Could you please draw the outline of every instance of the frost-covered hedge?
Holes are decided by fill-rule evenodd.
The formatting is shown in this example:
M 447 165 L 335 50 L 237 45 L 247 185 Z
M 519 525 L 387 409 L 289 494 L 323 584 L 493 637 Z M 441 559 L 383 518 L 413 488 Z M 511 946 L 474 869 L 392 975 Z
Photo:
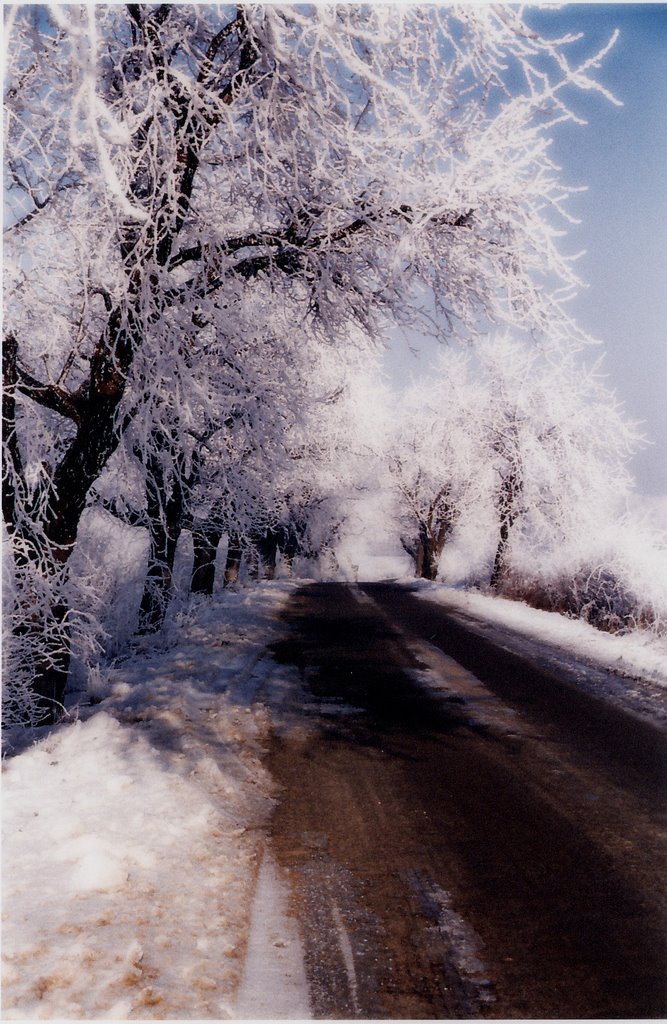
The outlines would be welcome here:
M 646 532 L 628 530 L 627 539 L 597 560 L 583 559 L 559 566 L 535 563 L 535 572 L 513 569 L 502 584 L 502 596 L 523 601 L 538 609 L 553 611 L 586 621 L 597 628 L 610 633 L 624 633 L 634 630 L 649 630 L 662 635 L 667 634 L 667 549 L 664 538 Z

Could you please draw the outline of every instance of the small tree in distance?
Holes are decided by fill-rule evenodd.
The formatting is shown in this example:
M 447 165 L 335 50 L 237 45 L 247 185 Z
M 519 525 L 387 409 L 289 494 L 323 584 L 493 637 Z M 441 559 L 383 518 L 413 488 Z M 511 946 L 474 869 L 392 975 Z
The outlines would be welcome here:
M 480 342 L 469 352 L 442 351 L 427 382 L 410 387 L 403 398 L 388 454 L 402 545 L 414 561 L 415 576 L 435 580 L 444 546 L 459 521 L 486 521 L 488 509 L 493 509 L 497 532 L 492 541 L 491 587 L 499 591 L 513 568 L 512 548 L 524 549 L 524 565 L 532 559 L 539 577 L 539 562 L 580 535 L 589 535 L 594 523 L 601 527 L 620 520 L 633 483 L 625 465 L 640 441 L 635 426 L 626 419 L 595 369 L 588 371 L 575 351 L 558 349 L 541 352 L 534 343 L 520 342 L 506 335 Z
M 489 485 L 489 466 L 483 455 L 480 425 L 481 417 L 480 395 L 470 378 L 469 357 L 464 353 L 449 350 L 442 353 L 432 379 L 423 384 L 413 385 L 402 398 L 396 426 L 388 445 L 388 462 L 396 502 L 401 544 L 414 562 L 415 576 L 435 581 L 444 546 L 460 517 L 473 515 L 475 506 L 484 500 L 484 493 Z
M 480 386 L 485 395 L 481 426 L 486 456 L 494 472 L 493 498 L 498 527 L 490 586 L 499 590 L 509 570 L 512 539 L 531 539 L 536 557 L 586 531 L 590 523 L 608 523 L 620 518 L 633 483 L 626 466 L 640 439 L 635 426 L 626 419 L 595 368 L 587 369 L 576 352 L 559 350 L 542 353 L 534 344 L 522 343 L 505 335 L 476 345 L 480 371 Z

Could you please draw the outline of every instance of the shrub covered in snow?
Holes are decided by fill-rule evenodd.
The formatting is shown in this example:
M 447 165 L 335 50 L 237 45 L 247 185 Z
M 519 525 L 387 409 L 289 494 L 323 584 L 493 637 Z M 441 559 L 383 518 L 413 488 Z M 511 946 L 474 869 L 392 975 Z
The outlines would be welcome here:
M 538 609 L 559 612 L 573 618 L 580 618 L 606 632 L 623 633 L 633 630 L 647 630 L 663 635 L 667 632 L 667 539 L 664 534 L 644 529 L 627 519 L 614 529 L 602 531 L 606 545 L 596 551 L 595 541 L 590 540 L 586 556 L 586 545 L 572 545 L 548 557 L 536 572 L 525 559 L 522 569 L 514 569 L 504 580 L 501 590 L 502 596 L 523 601 Z

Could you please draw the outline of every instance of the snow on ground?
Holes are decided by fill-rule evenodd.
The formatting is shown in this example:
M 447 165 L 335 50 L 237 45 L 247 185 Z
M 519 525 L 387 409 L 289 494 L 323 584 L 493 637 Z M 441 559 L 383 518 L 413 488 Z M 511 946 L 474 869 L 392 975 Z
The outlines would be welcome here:
M 273 697 L 289 670 L 271 663 L 264 647 L 280 633 L 275 617 L 294 585 L 274 583 L 200 602 L 164 631 L 157 654 L 154 640 L 135 645 L 125 661 L 92 681 L 96 699 L 70 708 L 70 719 L 55 728 L 35 731 L 8 735 L 3 770 L 3 1019 L 219 1019 L 235 1015 L 235 993 L 242 973 L 252 895 L 262 853 L 262 831 L 272 805 L 271 780 L 260 762 L 269 719 L 261 701 L 263 687 L 270 685 Z
M 570 619 L 560 614 L 538 610 L 519 602 L 471 591 L 452 588 L 442 584 L 423 581 L 412 581 L 411 587 L 416 588 L 420 597 L 446 605 L 476 619 L 510 628 L 528 637 L 551 645 L 573 656 L 630 679 L 643 679 L 667 688 L 667 640 L 648 632 L 637 631 L 623 635 L 605 633 L 583 621 Z

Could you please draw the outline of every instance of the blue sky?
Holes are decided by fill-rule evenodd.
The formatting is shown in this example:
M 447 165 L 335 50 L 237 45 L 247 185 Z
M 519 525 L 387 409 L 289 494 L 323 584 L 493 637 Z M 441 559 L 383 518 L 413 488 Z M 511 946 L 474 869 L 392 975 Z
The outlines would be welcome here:
M 567 184 L 588 186 L 587 192 L 572 197 L 569 211 L 582 220 L 580 225 L 571 227 L 562 242 L 567 253 L 586 252 L 576 269 L 588 286 L 570 307 L 581 324 L 604 345 L 588 353 L 591 361 L 605 352 L 603 371 L 630 418 L 643 421 L 644 433 L 653 443 L 634 458 L 633 467 L 640 493 L 667 496 L 667 4 L 568 4 L 557 10 L 528 10 L 525 18 L 538 30 L 552 37 L 581 30 L 586 38 L 569 52 L 573 63 L 578 50 L 586 57 L 604 45 L 617 27 L 621 36 L 596 76 L 624 105 L 618 108 L 597 93 L 572 92 L 569 98 L 572 108 L 589 122 L 587 126 L 565 125 L 557 130 L 552 152 Z M 387 368 L 402 380 L 412 373 L 417 377 L 428 361 L 431 346 L 426 343 L 421 363 L 392 351 Z
M 635 458 L 634 467 L 640 491 L 649 494 L 667 494 L 667 4 L 576 4 L 554 11 L 536 11 L 529 18 L 536 26 L 554 34 L 565 28 L 583 31 L 591 47 L 603 43 L 617 26 L 621 36 L 596 77 L 625 104 L 619 109 L 592 93 L 577 97 L 573 105 L 589 121 L 587 128 L 566 127 L 555 137 L 555 155 L 569 181 L 588 185 L 588 192 L 574 198 L 570 208 L 582 221 L 565 240 L 572 252 L 584 247 L 588 252 L 577 268 L 589 286 L 574 305 L 579 321 L 595 336 L 603 339 L 606 355 L 604 366 L 610 382 L 631 417 L 645 421 L 645 431 L 653 444 Z

